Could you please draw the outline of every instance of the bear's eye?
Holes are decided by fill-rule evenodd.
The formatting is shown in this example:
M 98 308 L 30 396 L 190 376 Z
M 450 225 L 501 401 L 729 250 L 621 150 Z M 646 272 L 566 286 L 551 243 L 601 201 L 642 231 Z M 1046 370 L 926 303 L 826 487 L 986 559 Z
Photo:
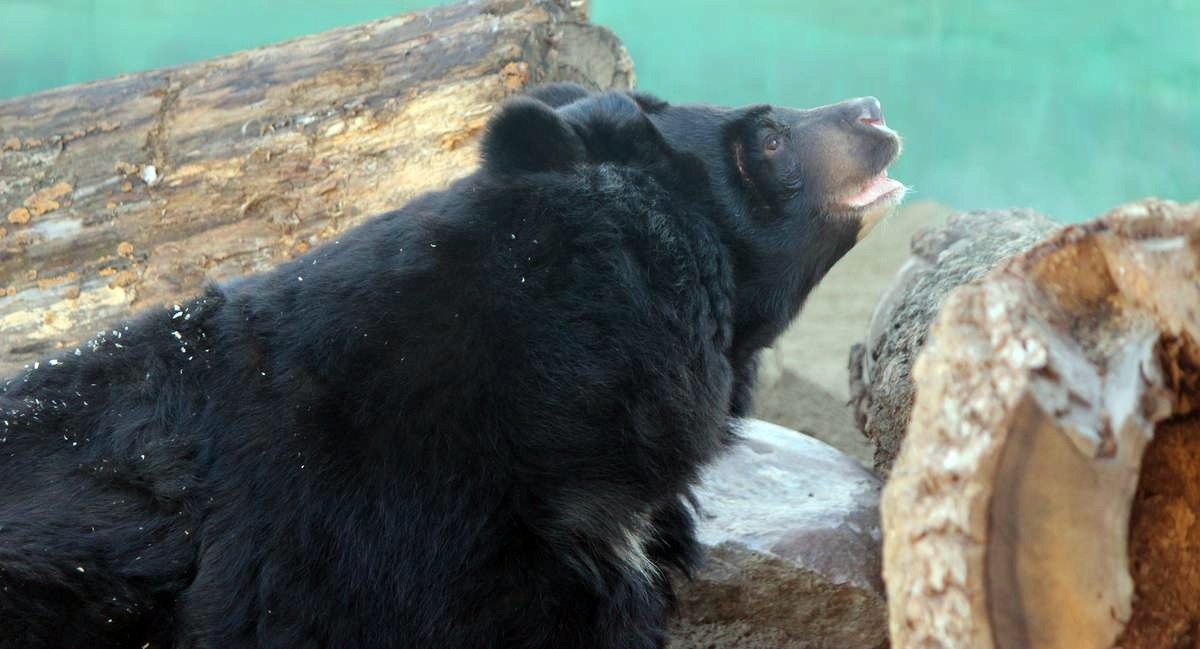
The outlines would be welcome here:
M 775 134 L 772 134 L 767 136 L 764 142 L 764 146 L 765 150 L 772 152 L 776 151 L 780 148 L 782 141 L 779 135 Z

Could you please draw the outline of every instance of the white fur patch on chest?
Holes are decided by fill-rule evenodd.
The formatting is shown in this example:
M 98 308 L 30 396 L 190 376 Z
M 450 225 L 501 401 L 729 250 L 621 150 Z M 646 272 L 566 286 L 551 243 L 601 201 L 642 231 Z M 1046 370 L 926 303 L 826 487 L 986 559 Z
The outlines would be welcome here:
M 618 560 L 647 582 L 653 582 L 661 576 L 659 568 L 650 558 L 645 547 L 652 538 L 654 532 L 648 516 L 644 514 L 639 514 L 631 525 L 622 526 L 622 533 L 612 544 L 613 551 Z

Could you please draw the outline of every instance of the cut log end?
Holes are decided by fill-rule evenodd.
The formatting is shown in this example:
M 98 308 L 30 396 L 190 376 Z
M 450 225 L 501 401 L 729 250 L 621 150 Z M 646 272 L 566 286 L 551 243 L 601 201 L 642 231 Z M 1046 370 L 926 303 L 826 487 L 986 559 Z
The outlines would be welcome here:
M 913 372 L 918 392 L 909 429 L 881 503 L 893 647 L 1110 648 L 1194 646 L 1200 598 L 1200 515 L 1200 436 L 1195 436 L 1200 334 L 1200 206 L 1150 201 L 1120 209 L 1093 224 L 1066 228 L 981 280 L 958 289 L 947 300 Z
M 886 476 L 899 450 L 913 409 L 914 387 L 911 376 L 911 365 L 925 343 L 929 329 L 944 299 L 954 288 L 984 275 L 997 264 L 1033 246 L 1058 226 L 1047 217 L 1026 209 L 969 211 L 953 216 L 944 225 L 916 233 L 910 244 L 911 255 L 877 305 L 864 340 L 852 349 L 849 365 L 850 393 L 858 427 L 874 446 L 874 469 L 881 475 Z

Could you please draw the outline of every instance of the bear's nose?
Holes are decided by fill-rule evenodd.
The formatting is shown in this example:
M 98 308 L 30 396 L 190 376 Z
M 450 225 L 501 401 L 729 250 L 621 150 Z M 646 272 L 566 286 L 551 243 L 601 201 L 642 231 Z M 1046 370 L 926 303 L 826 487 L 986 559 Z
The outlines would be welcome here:
M 857 110 L 857 117 L 858 121 L 864 124 L 872 126 L 885 126 L 886 124 L 881 104 L 877 98 L 869 96 L 851 100 L 852 110 Z

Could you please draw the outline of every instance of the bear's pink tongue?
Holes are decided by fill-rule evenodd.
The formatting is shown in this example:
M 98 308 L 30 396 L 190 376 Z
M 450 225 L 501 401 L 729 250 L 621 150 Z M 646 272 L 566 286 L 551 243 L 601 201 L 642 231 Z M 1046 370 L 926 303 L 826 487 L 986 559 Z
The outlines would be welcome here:
M 902 183 L 890 178 L 886 170 L 869 181 L 860 192 L 844 200 L 849 207 L 865 207 L 892 191 L 903 187 Z

